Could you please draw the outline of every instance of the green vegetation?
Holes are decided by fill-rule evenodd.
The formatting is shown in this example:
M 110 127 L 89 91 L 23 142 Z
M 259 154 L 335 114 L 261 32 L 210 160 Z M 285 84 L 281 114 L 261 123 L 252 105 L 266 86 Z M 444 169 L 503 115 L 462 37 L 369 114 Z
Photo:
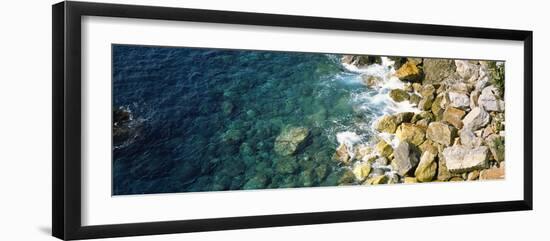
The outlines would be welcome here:
M 498 88 L 500 92 L 499 94 L 502 96 L 504 95 L 505 87 L 505 78 L 504 65 L 503 63 L 499 64 L 498 65 L 496 61 L 489 61 L 488 67 L 490 72 L 491 77 L 490 82 Z

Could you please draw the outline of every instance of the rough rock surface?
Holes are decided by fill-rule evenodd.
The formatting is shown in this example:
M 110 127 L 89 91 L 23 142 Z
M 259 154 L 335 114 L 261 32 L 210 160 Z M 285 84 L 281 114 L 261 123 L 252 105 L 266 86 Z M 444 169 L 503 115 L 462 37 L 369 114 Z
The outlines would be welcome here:
M 466 108 L 470 107 L 470 99 L 468 95 L 464 93 L 452 91 L 448 93 L 449 100 L 450 102 L 450 106 L 460 108 Z
M 432 84 L 439 83 L 446 79 L 454 73 L 455 73 L 456 67 L 453 60 L 439 59 L 424 59 L 423 63 L 423 67 L 425 75 L 423 82 L 423 84 Z
M 409 123 L 404 123 L 400 125 L 396 131 L 396 135 L 399 139 L 399 140 L 403 142 L 406 141 L 410 142 L 415 145 L 419 145 L 422 144 L 425 139 L 425 129 L 417 125 Z
M 438 163 L 437 165 L 436 159 L 437 153 L 433 153 L 432 151 L 425 151 L 422 155 L 420 159 L 420 161 L 417 168 L 416 167 L 415 173 L 416 179 L 420 182 L 428 182 L 432 180 L 436 174 Z
M 482 90 L 481 94 L 478 99 L 478 105 L 488 111 L 504 111 L 504 105 L 503 101 L 499 100 L 497 96 L 498 91 L 497 88 L 491 85 L 491 86 L 486 87 Z
M 380 132 L 395 133 L 397 126 L 396 120 L 395 116 L 386 115 L 386 116 L 381 117 L 377 122 L 375 128 L 376 130 Z
M 403 141 L 394 149 L 394 159 L 391 164 L 394 169 L 399 175 L 403 176 L 408 173 L 412 170 L 417 166 L 419 161 L 417 151 L 413 149 L 413 147 L 407 141 Z
M 463 129 L 466 129 L 474 131 L 479 130 L 479 129 L 484 127 L 489 123 L 490 119 L 490 115 L 484 110 L 480 107 L 477 107 L 473 109 L 464 117 L 463 121 L 462 119 L 464 125 Z
M 449 123 L 458 129 L 462 129 L 463 125 L 462 119 L 466 113 L 466 112 L 460 109 L 452 107 L 447 107 L 443 113 L 443 117 L 442 120 Z
M 477 136 L 470 130 L 466 129 L 462 129 L 459 134 L 462 145 L 466 147 L 473 148 L 481 146 L 483 142 L 483 139 Z
M 433 122 L 429 124 L 426 134 L 428 139 L 429 139 L 437 143 L 442 144 L 447 146 L 451 145 L 453 141 L 456 136 L 456 128 L 454 128 L 454 127 L 441 122 Z
M 365 162 L 360 163 L 356 164 L 352 171 L 355 176 L 356 179 L 361 182 L 365 180 L 368 176 L 370 174 L 371 168 L 370 164 Z
M 423 76 L 422 69 L 417 66 L 419 64 L 417 61 L 413 60 L 409 60 L 404 64 L 400 67 L 400 68 L 396 70 L 395 74 L 400 80 L 410 82 L 415 82 L 421 80 L 422 76 Z
M 478 170 L 482 169 L 487 168 L 488 162 L 488 149 L 486 146 L 482 146 L 470 149 L 463 146 L 454 146 L 443 149 L 443 155 L 445 159 L 447 167 L 451 173 L 462 173 L 467 172 L 473 170 Z

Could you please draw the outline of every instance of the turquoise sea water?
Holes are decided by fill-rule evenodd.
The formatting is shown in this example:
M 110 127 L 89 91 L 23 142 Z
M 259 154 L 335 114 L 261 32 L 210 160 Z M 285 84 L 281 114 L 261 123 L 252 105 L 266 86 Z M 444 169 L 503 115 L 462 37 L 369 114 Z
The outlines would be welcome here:
M 113 145 L 113 195 L 234 190 L 338 185 L 345 168 L 331 158 L 338 144 L 337 133 L 355 133 L 364 142 L 369 142 L 373 134 L 370 127 L 374 119 L 386 111 L 387 103 L 379 99 L 380 90 L 369 89 L 362 84 L 360 74 L 346 69 L 340 62 L 340 55 L 333 54 L 187 48 L 156 47 L 121 45 L 113 45 L 113 108 L 122 108 L 132 113 L 133 133 L 128 139 Z M 274 152 L 274 141 L 285 126 L 305 127 L 310 130 L 310 139 L 307 145 L 294 156 L 280 156 Z M 380 65 L 376 73 L 385 73 L 386 67 Z

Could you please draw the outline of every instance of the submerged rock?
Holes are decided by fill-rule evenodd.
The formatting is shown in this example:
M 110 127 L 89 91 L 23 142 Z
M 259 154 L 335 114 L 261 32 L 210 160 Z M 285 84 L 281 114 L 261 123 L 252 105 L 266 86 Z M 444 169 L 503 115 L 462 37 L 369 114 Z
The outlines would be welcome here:
M 247 190 L 254 189 L 261 189 L 266 187 L 268 181 L 268 177 L 266 175 L 262 174 L 258 174 L 249 180 L 244 184 L 243 189 Z
M 429 124 L 426 134 L 428 139 L 429 139 L 437 143 L 439 143 L 447 146 L 451 145 L 453 141 L 456 136 L 456 128 L 453 127 L 448 125 L 441 122 L 433 122 Z
M 473 148 L 469 148 L 462 146 L 454 146 L 443 149 L 443 155 L 445 159 L 447 167 L 451 173 L 462 173 L 467 172 L 473 170 L 478 170 L 482 169 L 487 168 L 488 164 L 488 149 L 486 146 L 482 146 Z
M 419 161 L 417 152 L 407 141 L 403 141 L 394 149 L 394 158 L 391 164 L 393 168 L 399 175 L 404 176 L 413 170 L 417 166 Z
M 480 107 L 477 107 L 473 109 L 463 118 L 464 129 L 475 131 L 486 126 L 489 122 L 490 121 L 490 117 L 489 113 L 488 113 Z
M 294 154 L 306 145 L 310 132 L 307 128 L 303 127 L 288 127 L 283 129 L 279 136 L 275 140 L 274 148 L 275 152 L 280 155 L 287 156 Z

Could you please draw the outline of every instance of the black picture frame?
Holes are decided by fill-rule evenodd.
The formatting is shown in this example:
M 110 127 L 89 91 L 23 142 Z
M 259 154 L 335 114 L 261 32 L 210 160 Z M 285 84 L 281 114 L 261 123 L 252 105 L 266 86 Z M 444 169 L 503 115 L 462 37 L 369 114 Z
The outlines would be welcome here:
M 532 171 L 532 132 L 533 102 L 532 91 L 533 31 L 528 31 L 405 23 L 269 14 L 191 9 L 64 1 L 52 6 L 53 26 L 53 42 L 52 46 L 53 80 L 52 173 L 53 177 L 52 214 L 52 235 L 65 240 L 206 231 L 299 225 L 435 216 L 511 211 L 532 210 L 533 206 Z M 92 226 L 81 226 L 81 141 L 83 137 L 81 133 L 81 22 L 82 16 L 95 16 L 203 22 L 319 29 L 360 31 L 385 33 L 459 37 L 522 41 L 524 45 L 524 156 L 524 192 L 522 200 L 465 204 L 359 210 L 240 217 L 154 222 L 141 222 L 137 219 L 135 223 Z

